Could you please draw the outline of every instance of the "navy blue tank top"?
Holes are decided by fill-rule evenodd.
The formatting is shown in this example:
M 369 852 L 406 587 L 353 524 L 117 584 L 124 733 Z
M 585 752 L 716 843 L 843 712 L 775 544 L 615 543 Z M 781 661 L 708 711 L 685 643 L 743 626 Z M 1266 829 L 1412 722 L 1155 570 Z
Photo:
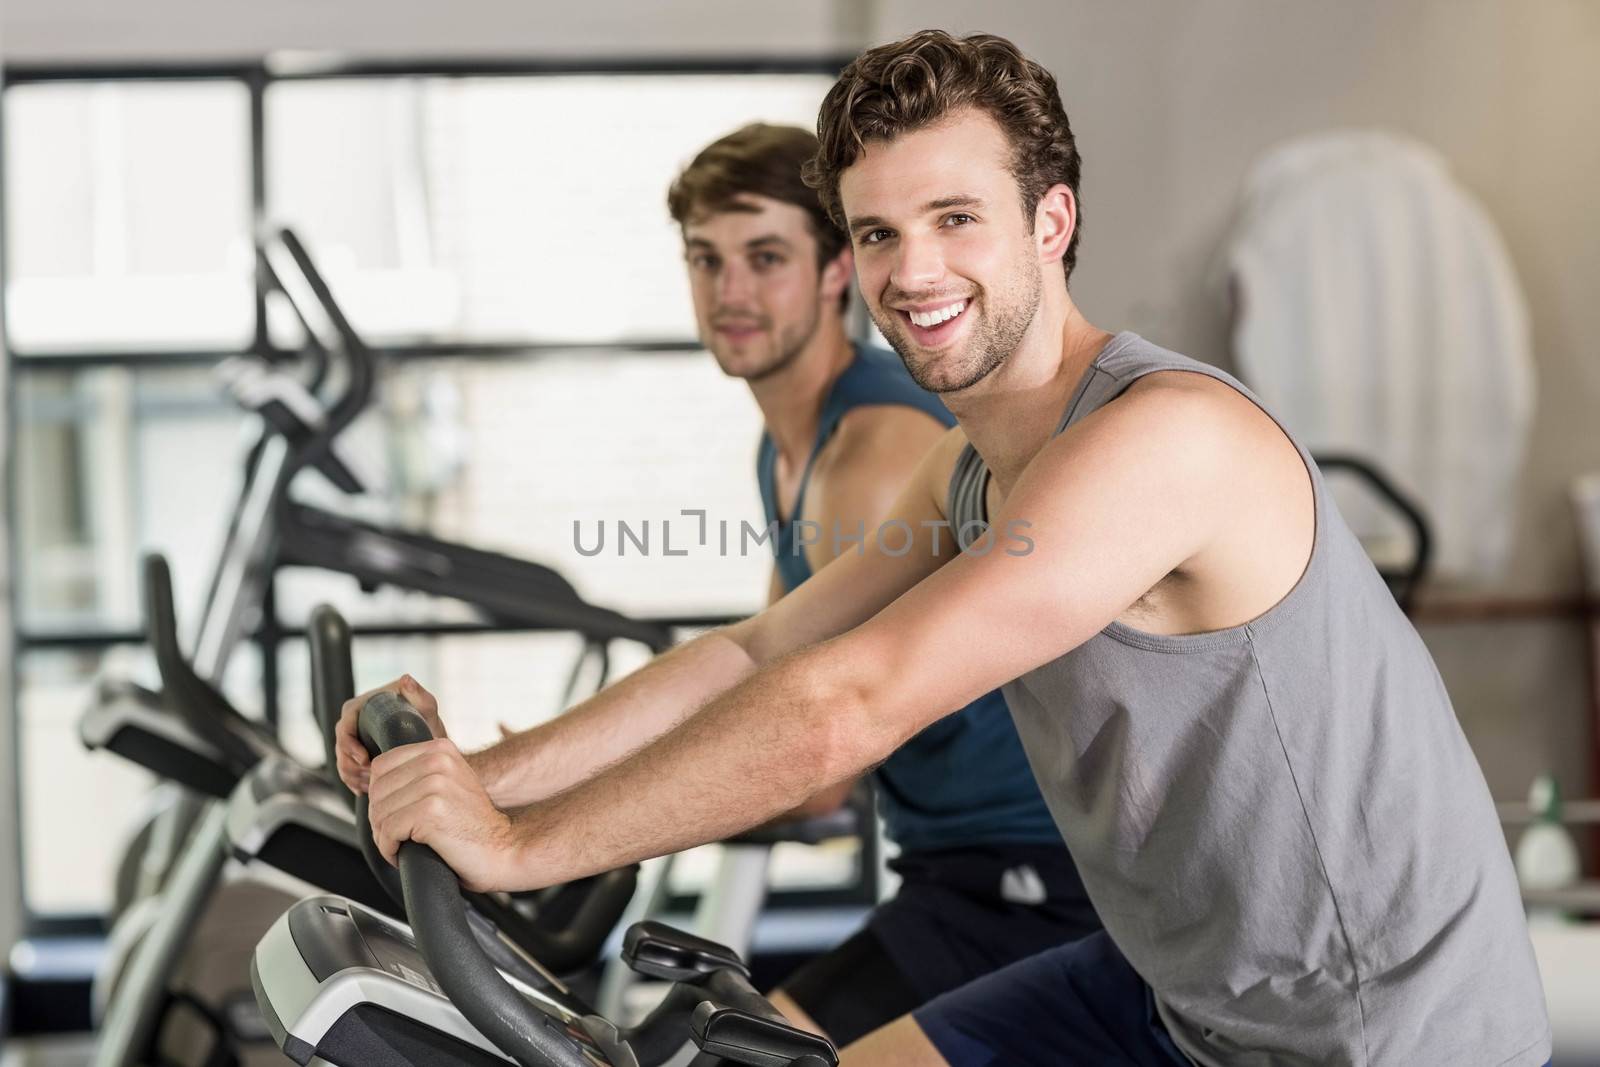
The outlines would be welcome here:
M 907 852 L 998 844 L 1062 844 L 1060 834 L 1044 802 L 1001 693 L 995 690 L 931 725 L 896 751 L 873 774 L 887 835 Z M 816 437 L 787 521 L 780 520 L 776 490 L 776 449 L 770 435 L 763 433 L 758 451 L 757 474 L 767 522 L 776 525 L 772 543 L 778 572 L 787 593 L 812 575 L 797 528 L 804 519 L 805 494 L 814 463 L 846 413 L 857 406 L 894 404 L 915 408 L 951 427 L 956 421 L 939 399 L 916 385 L 896 355 L 879 349 L 857 346 L 855 359 L 834 383 L 824 403 Z

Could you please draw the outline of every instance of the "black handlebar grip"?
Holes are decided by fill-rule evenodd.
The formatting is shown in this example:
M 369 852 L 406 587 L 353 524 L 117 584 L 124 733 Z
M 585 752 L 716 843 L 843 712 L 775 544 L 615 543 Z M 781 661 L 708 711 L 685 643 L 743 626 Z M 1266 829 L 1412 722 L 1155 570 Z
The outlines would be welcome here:
M 469 893 L 467 897 L 477 911 L 492 922 L 509 938 L 553 973 L 560 975 L 572 974 L 594 963 L 599 957 L 609 936 L 624 912 L 636 889 L 638 867 L 632 864 L 600 875 L 571 888 L 582 895 L 580 901 L 567 920 L 558 928 L 553 928 L 527 916 L 501 897 L 494 895 Z
M 552 948 L 558 951 L 559 959 L 549 965 L 559 973 L 574 971 L 588 965 L 598 959 L 607 939 L 621 918 L 636 891 L 638 871 L 637 864 L 600 874 L 585 887 L 581 903 L 564 930 L 558 935 L 552 936 Z
M 309 642 L 312 679 L 312 697 L 313 713 L 322 736 L 327 774 L 335 778 L 337 727 L 344 703 L 355 695 L 351 646 L 352 639 L 349 625 L 340 613 L 329 605 L 323 604 L 314 609 L 310 622 Z
M 401 697 L 382 690 L 370 697 L 362 707 L 358 720 L 358 733 L 370 756 L 374 757 L 403 745 L 426 742 L 433 739 L 430 729 L 420 713 Z
M 569 1039 L 553 1030 L 543 1014 L 533 1008 L 505 981 L 474 936 L 468 923 L 459 880 L 432 848 L 415 842 L 404 842 L 399 849 L 399 889 L 418 947 L 442 990 L 481 1033 L 526 1067 L 586 1067 L 590 1062 Z M 399 696 L 381 691 L 362 705 L 357 728 L 367 751 L 374 757 L 397 747 L 433 739 L 423 717 Z M 390 874 L 396 874 L 372 845 L 365 795 L 357 806 L 365 852 Z
M 401 744 L 416 743 L 431 739 L 431 732 L 419 713 L 400 697 L 386 692 L 379 692 L 368 699 L 359 713 L 358 734 L 371 759 Z M 356 813 L 358 845 L 371 872 L 396 904 L 404 908 L 405 900 L 400 873 L 381 854 L 372 835 L 369 813 L 369 797 L 363 793 L 356 798 Z
M 241 777 L 259 761 L 268 745 L 263 743 L 264 730 L 240 714 L 209 682 L 197 675 L 179 647 L 171 573 L 167 560 L 160 553 L 149 553 L 144 557 L 142 579 L 147 636 L 156 659 L 164 698 L 193 731 L 218 750 L 235 776 Z
M 712 972 L 698 983 L 704 998 L 691 1012 L 690 1029 L 694 1042 L 706 1053 L 721 1057 L 723 1062 L 747 1064 L 781 1064 L 787 1067 L 836 1067 L 839 1054 L 828 1039 L 793 1026 L 767 999 L 757 992 L 743 973 L 725 969 Z

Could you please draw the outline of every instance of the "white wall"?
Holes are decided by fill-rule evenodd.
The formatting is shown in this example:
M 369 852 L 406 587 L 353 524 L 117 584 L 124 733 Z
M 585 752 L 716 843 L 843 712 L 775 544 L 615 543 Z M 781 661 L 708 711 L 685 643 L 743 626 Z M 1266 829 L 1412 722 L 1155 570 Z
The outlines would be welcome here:
M 886 0 L 874 37 L 885 40 L 926 25 L 1005 33 L 1056 74 L 1084 156 L 1085 239 L 1073 289 L 1090 318 L 1111 328 L 1133 327 L 1201 359 L 1227 365 L 1224 300 L 1207 278 L 1247 167 L 1263 150 L 1295 134 L 1344 126 L 1382 126 L 1411 134 L 1439 149 L 1501 227 L 1530 300 L 1540 381 L 1540 413 L 1527 466 L 1517 559 L 1500 592 L 1570 594 L 1577 575 L 1576 545 L 1564 495 L 1573 474 L 1600 468 L 1600 435 L 1590 429 L 1600 392 L 1600 302 L 1593 299 L 1600 268 L 1600 216 L 1592 200 L 1600 166 L 1595 107 L 1600 98 L 1600 6 L 1579 0 L 1516 4 L 1499 0 L 1350 0 L 1337 4 L 1284 4 L 1260 0 L 1103 4 L 1087 0 L 1048 0 L 1003 5 L 981 16 L 957 0 Z
M 1600 469 L 1600 299 L 1600 215 L 1593 198 L 1599 184 L 1600 6 L 1584 0 L 1412 0 L 1350 0 L 1323 4 L 1236 0 L 1179 3 L 1030 0 L 980 9 L 959 0 L 883 0 L 873 43 L 929 26 L 1006 34 L 1056 75 L 1084 157 L 1085 235 L 1073 289 L 1088 318 L 1110 329 L 1129 328 L 1199 358 L 1228 367 L 1225 303 L 1212 271 L 1244 173 L 1264 149 L 1297 134 L 1344 126 L 1381 126 L 1410 134 L 1438 148 L 1499 225 L 1530 302 L 1540 406 L 1523 476 L 1514 564 L 1497 588 L 1456 591 L 1469 596 L 1574 596 L 1580 588 L 1576 542 L 1566 491 L 1574 474 Z M 1591 746 L 1581 629 L 1571 620 L 1422 625 L 1497 796 L 1518 797 L 1539 769 L 1556 769 L 1569 792 L 1588 789 Z

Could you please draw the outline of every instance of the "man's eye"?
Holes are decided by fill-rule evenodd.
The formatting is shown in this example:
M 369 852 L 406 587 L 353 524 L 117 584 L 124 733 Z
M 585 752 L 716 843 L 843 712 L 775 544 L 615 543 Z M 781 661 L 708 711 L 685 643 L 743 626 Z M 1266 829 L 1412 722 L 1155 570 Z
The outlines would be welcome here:
M 782 264 L 784 261 L 782 256 L 777 253 L 758 253 L 753 257 L 753 261 L 756 266 L 762 268 L 772 267 Z
M 861 243 L 866 244 L 874 244 L 889 239 L 892 235 L 892 231 L 885 229 L 877 229 L 865 233 L 861 239 Z
M 689 264 L 693 270 L 715 270 L 719 264 L 715 258 L 703 254 L 691 256 L 689 259 Z
M 954 213 L 946 218 L 946 223 L 952 225 L 964 225 L 976 221 L 974 217 L 966 213 Z

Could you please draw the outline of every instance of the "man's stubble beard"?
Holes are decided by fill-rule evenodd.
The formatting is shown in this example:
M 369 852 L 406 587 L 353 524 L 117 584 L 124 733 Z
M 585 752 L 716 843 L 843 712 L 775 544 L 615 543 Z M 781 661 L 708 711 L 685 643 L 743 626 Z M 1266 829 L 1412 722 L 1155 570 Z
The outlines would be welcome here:
M 921 351 L 904 331 L 899 313 L 888 311 L 889 322 L 885 323 L 875 312 L 872 316 L 881 333 L 900 356 L 909 373 L 918 386 L 935 394 L 958 392 L 976 384 L 1000 367 L 1018 347 L 1037 314 L 1042 290 L 1042 269 L 1038 263 L 1030 263 L 1017 273 L 1015 290 L 1020 297 L 1008 306 L 992 307 L 984 297 L 988 291 L 980 288 L 974 300 L 981 303 L 986 314 L 960 349 L 946 352 L 930 359 L 921 356 Z M 952 369 L 952 356 L 960 360 L 960 367 Z
M 779 374 L 793 364 L 815 335 L 820 326 L 820 311 L 814 309 L 812 315 L 805 322 L 796 324 L 787 331 L 781 331 L 776 335 L 777 355 L 773 362 L 741 377 L 749 383 L 755 383 Z

